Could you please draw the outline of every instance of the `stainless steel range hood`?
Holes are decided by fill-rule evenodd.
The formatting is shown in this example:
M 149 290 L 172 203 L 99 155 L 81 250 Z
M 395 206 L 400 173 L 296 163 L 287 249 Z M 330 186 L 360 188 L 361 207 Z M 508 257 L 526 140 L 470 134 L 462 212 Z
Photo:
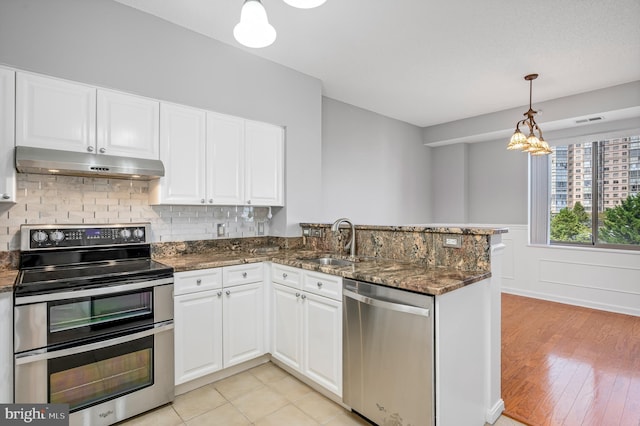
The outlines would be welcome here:
M 164 176 L 165 172 L 163 163 L 159 160 L 140 159 L 100 154 L 85 153 L 38 148 L 21 146 L 17 146 L 15 150 L 15 163 L 17 171 L 22 173 L 51 174 L 97 177 L 106 177 L 128 179 L 150 180 Z

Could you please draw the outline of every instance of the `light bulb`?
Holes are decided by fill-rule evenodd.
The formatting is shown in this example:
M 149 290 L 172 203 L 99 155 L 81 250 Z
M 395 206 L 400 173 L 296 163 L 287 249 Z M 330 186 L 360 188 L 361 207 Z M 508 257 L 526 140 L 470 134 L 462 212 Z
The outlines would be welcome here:
M 509 143 L 507 147 L 508 150 L 520 150 L 525 148 L 526 142 L 527 139 L 525 135 L 517 129 L 516 130 L 512 136 Z
M 326 0 L 284 0 L 284 2 L 293 7 L 305 9 L 308 9 L 317 7 L 325 3 Z
M 235 26 L 233 31 L 235 39 L 241 44 L 247 47 L 254 48 L 262 48 L 270 45 L 276 40 L 276 30 L 268 21 L 267 15 L 263 6 L 259 0 L 245 0 L 241 12 L 241 18 L 239 23 Z

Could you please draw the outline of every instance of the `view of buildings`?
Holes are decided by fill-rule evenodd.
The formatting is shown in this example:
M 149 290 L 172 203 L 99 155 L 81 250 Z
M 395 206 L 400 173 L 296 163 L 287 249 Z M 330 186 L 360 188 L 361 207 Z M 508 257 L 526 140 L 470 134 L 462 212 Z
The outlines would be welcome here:
M 567 207 L 572 208 L 579 201 L 588 213 L 592 212 L 596 206 L 598 212 L 617 206 L 630 195 L 640 194 L 640 136 L 634 136 L 603 141 L 559 146 L 554 146 L 554 152 L 551 156 L 551 215 L 557 214 L 561 209 Z M 597 159 L 594 164 L 592 149 L 597 149 Z M 594 181 L 594 166 L 598 179 Z M 597 200 L 597 206 L 593 205 L 593 200 Z M 596 198 L 594 191 L 599 191 Z

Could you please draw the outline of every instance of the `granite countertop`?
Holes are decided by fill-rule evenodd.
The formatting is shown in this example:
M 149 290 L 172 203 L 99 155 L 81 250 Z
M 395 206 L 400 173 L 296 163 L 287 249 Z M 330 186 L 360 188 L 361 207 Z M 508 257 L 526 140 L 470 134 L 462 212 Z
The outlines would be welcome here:
M 442 267 L 430 267 L 416 263 L 394 261 L 375 258 L 358 258 L 353 265 L 345 266 L 321 265 L 305 260 L 325 256 L 345 258 L 315 251 L 295 249 L 296 250 L 282 250 L 271 253 L 260 253 L 245 251 L 233 251 L 186 254 L 154 258 L 159 262 L 172 266 L 178 272 L 267 261 L 290 266 L 383 285 L 430 295 L 440 295 L 490 277 L 492 273 L 485 271 L 463 271 Z
M 13 291 L 14 284 L 19 271 L 17 270 L 10 269 L 8 270 L 0 270 L 0 293 Z

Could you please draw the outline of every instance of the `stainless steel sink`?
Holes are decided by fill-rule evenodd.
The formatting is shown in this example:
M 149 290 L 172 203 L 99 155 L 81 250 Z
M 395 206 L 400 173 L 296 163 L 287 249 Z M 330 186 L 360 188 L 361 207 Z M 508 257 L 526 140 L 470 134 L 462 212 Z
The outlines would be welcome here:
M 322 265 L 341 266 L 350 266 L 354 264 L 354 262 L 346 260 L 333 258 L 329 257 L 319 257 L 321 258 L 304 259 L 304 260 Z

